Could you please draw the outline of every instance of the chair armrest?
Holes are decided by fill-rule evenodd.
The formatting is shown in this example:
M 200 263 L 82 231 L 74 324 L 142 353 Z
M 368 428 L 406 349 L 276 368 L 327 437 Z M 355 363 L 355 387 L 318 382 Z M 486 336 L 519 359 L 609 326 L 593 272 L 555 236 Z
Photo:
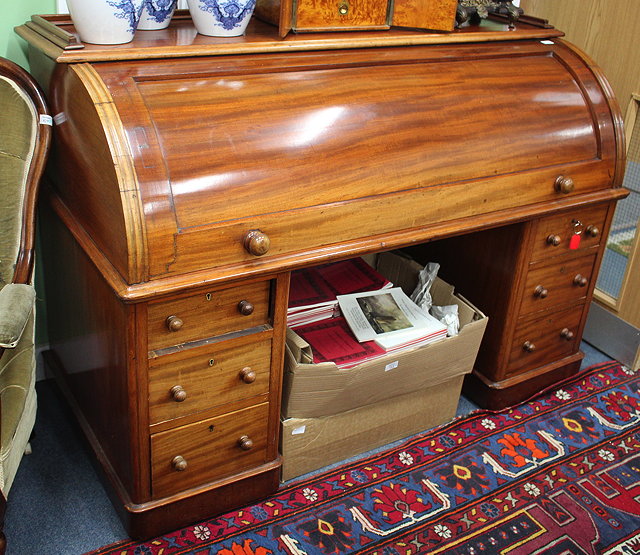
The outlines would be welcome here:
M 36 294 L 33 286 L 24 284 L 6 284 L 0 291 L 0 348 L 12 348 L 16 346 L 25 328 L 33 309 Z

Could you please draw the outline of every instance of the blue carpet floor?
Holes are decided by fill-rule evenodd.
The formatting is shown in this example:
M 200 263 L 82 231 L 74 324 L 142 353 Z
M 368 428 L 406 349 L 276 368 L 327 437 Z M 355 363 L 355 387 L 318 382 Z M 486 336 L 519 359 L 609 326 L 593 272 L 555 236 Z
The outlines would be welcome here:
M 7 555 L 77 555 L 126 538 L 126 533 L 91 463 L 87 449 L 54 385 L 48 379 L 37 383 L 39 403 L 32 454 L 24 457 L 9 496 L 5 527 L 8 544 Z M 582 349 L 586 355 L 582 368 L 611 359 L 583 342 Z M 478 407 L 461 397 L 457 415 L 464 415 Z

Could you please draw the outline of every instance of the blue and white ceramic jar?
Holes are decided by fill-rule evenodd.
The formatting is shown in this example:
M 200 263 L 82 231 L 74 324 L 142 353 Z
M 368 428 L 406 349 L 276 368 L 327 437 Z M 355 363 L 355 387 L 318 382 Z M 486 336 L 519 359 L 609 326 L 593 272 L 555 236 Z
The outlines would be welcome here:
M 188 7 L 196 29 L 201 34 L 211 36 L 238 36 L 244 34 L 255 7 L 256 0 L 188 0 Z
M 81 41 L 94 44 L 123 44 L 131 41 L 137 28 L 143 5 L 145 0 L 66 0 L 73 23 Z
M 177 5 L 177 0 L 145 0 L 142 12 L 138 26 L 138 30 L 155 30 L 164 29 L 168 27 Z

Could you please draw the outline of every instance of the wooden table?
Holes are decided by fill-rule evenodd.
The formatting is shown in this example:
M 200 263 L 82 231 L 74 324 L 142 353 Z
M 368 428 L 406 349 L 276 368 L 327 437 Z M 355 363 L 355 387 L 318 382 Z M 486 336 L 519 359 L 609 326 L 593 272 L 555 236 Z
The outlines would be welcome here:
M 619 111 L 606 80 L 589 60 L 559 38 L 560 31 L 521 23 L 512 31 L 498 21 L 444 35 L 404 30 L 277 36 L 277 29 L 254 20 L 244 38 L 219 39 L 197 35 L 185 12 L 166 31 L 138 32 L 131 44 L 105 47 L 79 43 L 65 17 L 36 18 L 17 30 L 29 43 L 32 70 L 47 88 L 56 123 L 50 190 L 42 206 L 45 267 L 51 351 L 48 355 L 107 476 L 132 537 L 148 537 L 268 495 L 278 487 L 280 461 L 278 446 L 283 350 L 290 271 L 299 267 L 404 247 L 422 262 L 438 259 L 442 275 L 489 316 L 489 325 L 473 375 L 466 382 L 466 393 L 482 405 L 495 409 L 521 400 L 579 370 L 579 344 L 615 203 L 623 195 L 624 144 Z

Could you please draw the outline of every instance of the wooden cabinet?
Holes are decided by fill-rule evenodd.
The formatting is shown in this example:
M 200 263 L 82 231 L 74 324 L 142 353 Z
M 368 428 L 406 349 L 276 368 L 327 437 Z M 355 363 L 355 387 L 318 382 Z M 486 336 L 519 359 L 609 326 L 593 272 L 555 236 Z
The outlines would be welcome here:
M 225 39 L 197 36 L 189 19 L 179 15 L 163 33 L 139 33 L 131 45 L 60 47 L 61 36 L 73 26 L 62 18 L 38 21 L 17 31 L 30 42 L 32 68 L 48 86 L 57 123 L 48 190 L 42 205 L 51 348 L 48 356 L 112 486 L 131 536 L 150 536 L 255 500 L 277 490 L 280 464 L 278 442 L 285 319 L 291 270 L 393 248 L 410 248 L 418 258 L 439 257 L 443 277 L 489 315 L 489 325 L 467 394 L 492 408 L 520 400 L 576 371 L 583 355 L 577 349 L 614 202 L 625 195 L 619 186 L 623 164 L 620 116 L 604 77 L 553 30 L 520 23 L 514 31 L 495 21 L 447 35 L 395 29 L 382 32 L 277 36 L 277 29 L 255 20 L 244 38 Z M 570 236 L 582 229 L 577 249 Z
M 613 211 L 611 204 L 596 204 L 468 235 L 464 235 L 409 249 L 422 262 L 434 261 L 440 263 L 442 275 L 489 316 L 488 328 L 473 373 L 465 382 L 464 393 L 482 406 L 499 409 L 521 401 L 577 371 L 582 359 L 579 344 L 604 247 L 601 238 L 607 234 Z

